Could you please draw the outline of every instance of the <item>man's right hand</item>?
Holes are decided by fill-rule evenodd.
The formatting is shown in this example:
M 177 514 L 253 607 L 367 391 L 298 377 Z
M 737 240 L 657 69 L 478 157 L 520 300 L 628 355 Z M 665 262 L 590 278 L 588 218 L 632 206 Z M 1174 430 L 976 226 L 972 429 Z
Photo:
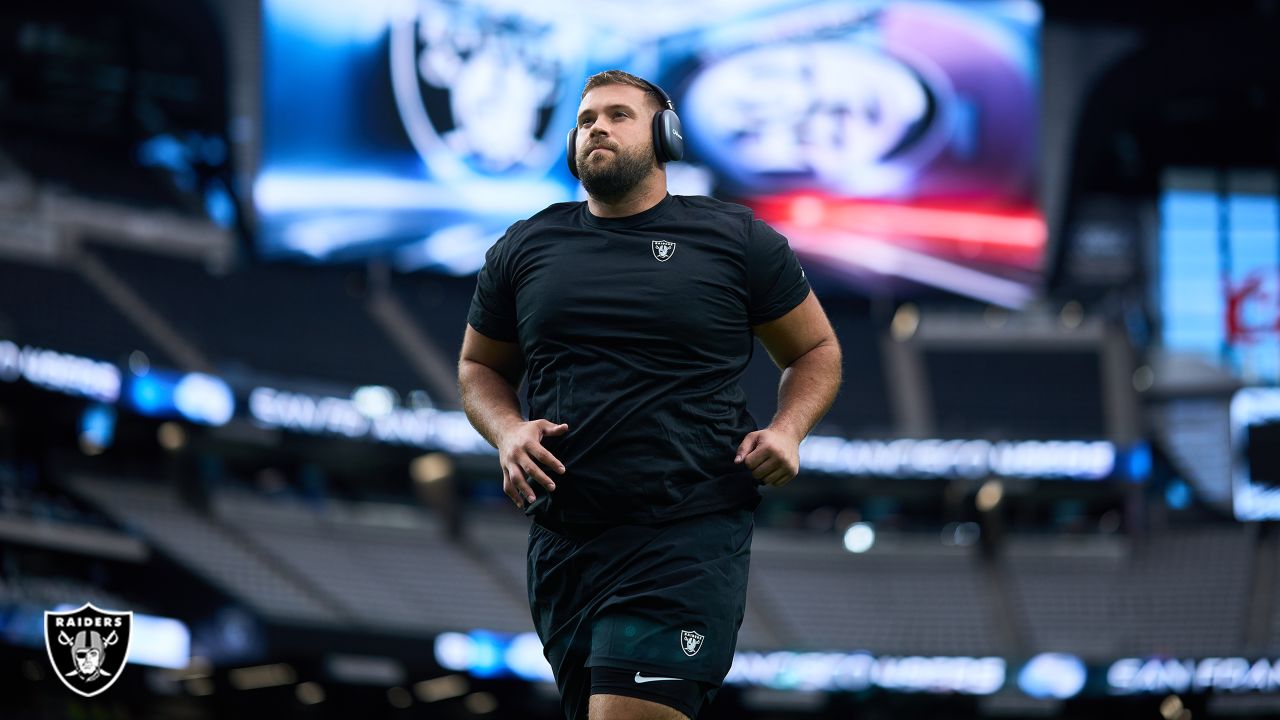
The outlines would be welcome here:
M 519 508 L 523 508 L 526 502 L 533 502 L 536 497 L 529 483 L 536 481 L 549 492 L 555 490 L 555 483 L 542 468 L 548 468 L 562 475 L 565 471 L 564 465 L 542 445 L 542 438 L 550 436 L 560 436 L 568 431 L 568 424 L 555 424 L 542 418 L 521 423 L 502 436 L 498 444 L 499 457 L 503 473 L 503 491 Z

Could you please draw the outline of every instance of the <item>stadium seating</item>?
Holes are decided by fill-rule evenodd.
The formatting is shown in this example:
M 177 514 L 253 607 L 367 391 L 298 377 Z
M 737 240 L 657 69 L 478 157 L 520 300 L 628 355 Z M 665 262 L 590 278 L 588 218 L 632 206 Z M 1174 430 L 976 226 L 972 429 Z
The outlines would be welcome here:
M 388 385 L 407 392 L 424 384 L 363 307 L 362 275 L 339 268 L 305 268 L 293 266 L 248 266 L 222 277 L 211 274 L 197 263 L 102 246 L 92 251 L 142 295 L 155 310 L 176 326 L 222 370 L 245 368 L 261 374 L 330 381 L 351 386 L 369 384 Z
M 935 539 L 861 556 L 845 552 L 834 538 L 827 538 L 829 544 L 820 544 L 811 538 L 778 536 L 760 531 L 753 550 L 752 589 L 764 597 L 785 628 L 783 635 L 789 647 L 819 650 L 860 650 L 888 654 L 984 655 L 1000 653 L 981 568 L 970 553 L 941 546 Z
M 1015 538 L 1010 542 L 1007 563 L 1012 593 L 1032 647 L 1038 651 L 1067 652 L 1099 660 L 1134 656 L 1213 657 L 1237 653 L 1242 643 L 1253 540 L 1243 526 L 1170 531 L 1131 543 L 1119 538 L 1074 542 L 1065 537 Z
M 146 352 L 153 363 L 173 365 L 173 360 L 136 328 L 128 319 L 114 311 L 107 299 L 73 269 L 48 267 L 0 260 L 0 339 L 105 361 L 124 362 L 133 350 Z
M 1115 536 L 1013 536 L 995 573 L 971 547 L 942 546 L 934 536 L 891 535 L 863 556 L 845 552 L 832 536 L 764 528 L 757 531 L 749 590 L 749 610 L 739 642 L 742 649 L 859 650 L 892 655 L 1016 656 L 1020 653 L 1067 652 L 1100 662 L 1124 656 L 1228 656 L 1243 642 L 1254 539 L 1247 528 L 1227 526 L 1176 531 L 1133 540 Z M 500 518 L 477 512 L 463 540 L 449 540 L 440 522 L 425 510 L 403 505 L 331 501 L 321 511 L 292 498 L 270 498 L 241 491 L 219 492 L 208 515 L 187 508 L 164 486 L 81 477 L 74 486 L 122 523 L 142 533 L 158 548 L 274 620 L 418 633 L 480 628 L 518 633 L 533 629 L 524 600 L 526 524 L 521 518 Z
M 278 568 L 258 548 L 212 520 L 186 508 L 175 496 L 154 485 L 82 478 L 73 482 L 74 489 L 96 502 L 118 521 L 144 535 L 160 550 L 270 618 L 288 622 L 315 623 L 334 623 L 344 620 L 342 612 Z

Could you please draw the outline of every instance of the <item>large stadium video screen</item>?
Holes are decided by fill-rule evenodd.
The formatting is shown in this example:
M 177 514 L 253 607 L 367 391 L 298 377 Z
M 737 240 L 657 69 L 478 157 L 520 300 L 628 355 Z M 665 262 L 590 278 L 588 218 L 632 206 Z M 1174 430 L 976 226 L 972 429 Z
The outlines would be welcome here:
M 1045 241 L 1044 220 L 1035 205 L 1040 8 L 1029 0 L 942 3 L 787 0 L 656 0 L 642 6 L 621 2 L 459 0 L 264 0 L 263 143 L 254 193 L 262 255 L 342 262 L 382 256 L 402 270 L 429 269 L 460 275 L 478 271 L 485 251 L 511 223 L 554 203 L 584 197 L 565 163 L 565 134 L 572 127 L 584 80 L 595 72 L 618 67 L 655 81 L 669 91 L 685 126 L 687 161 L 668 164 L 669 188 L 675 194 L 707 194 L 749 206 L 787 236 L 812 273 L 869 294 L 908 293 L 930 288 L 1014 307 L 1029 298 L 1038 285 Z

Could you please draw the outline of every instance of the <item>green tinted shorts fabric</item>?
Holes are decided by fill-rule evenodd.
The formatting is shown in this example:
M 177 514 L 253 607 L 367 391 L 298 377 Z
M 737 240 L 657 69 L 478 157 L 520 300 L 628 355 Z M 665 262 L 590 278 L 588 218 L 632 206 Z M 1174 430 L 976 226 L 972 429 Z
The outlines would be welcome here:
M 568 720 L 586 719 L 593 666 L 637 672 L 642 684 L 650 677 L 679 678 L 704 684 L 712 695 L 730 668 L 744 614 L 755 501 L 746 506 L 677 520 L 658 525 L 627 525 L 604 527 L 533 524 L 529 533 L 528 588 L 533 620 L 556 679 Z

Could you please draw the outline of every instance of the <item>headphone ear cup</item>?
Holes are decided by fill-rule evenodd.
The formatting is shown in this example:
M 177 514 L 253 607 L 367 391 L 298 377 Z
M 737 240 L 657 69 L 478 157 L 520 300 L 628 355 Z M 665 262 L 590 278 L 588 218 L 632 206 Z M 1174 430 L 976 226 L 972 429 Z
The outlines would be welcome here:
M 684 142 L 680 119 L 674 111 L 669 109 L 664 109 L 654 115 L 653 126 L 653 141 L 657 160 L 662 163 L 682 160 L 684 152 Z
M 575 178 L 579 178 L 576 163 L 576 126 L 568 131 L 567 140 L 567 149 L 566 158 L 569 170 Z
M 682 161 L 685 151 L 682 124 L 679 117 L 673 109 L 666 112 L 664 135 L 667 143 L 667 154 L 671 161 Z

